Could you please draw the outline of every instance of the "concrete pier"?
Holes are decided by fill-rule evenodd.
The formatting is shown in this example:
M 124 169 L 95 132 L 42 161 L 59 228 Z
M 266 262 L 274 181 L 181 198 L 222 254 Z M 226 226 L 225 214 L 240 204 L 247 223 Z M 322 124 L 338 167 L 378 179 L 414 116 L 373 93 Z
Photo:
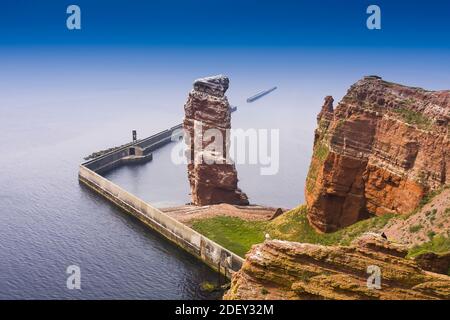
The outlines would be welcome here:
M 135 217 L 170 241 L 174 243 L 202 261 L 215 270 L 229 278 L 232 274 L 240 269 L 243 262 L 242 258 L 168 215 L 150 204 L 142 200 L 100 175 L 100 173 L 117 167 L 125 163 L 145 161 L 151 160 L 151 152 L 181 137 L 182 133 L 180 124 L 157 134 L 84 163 L 79 166 L 79 181 L 87 186 L 126 212 Z
M 131 143 L 88 161 L 82 164 L 86 167 L 98 173 L 104 173 L 125 164 L 141 164 L 152 160 L 152 152 L 168 144 L 176 139 L 182 138 L 182 133 L 181 124 L 179 124 L 142 140 Z

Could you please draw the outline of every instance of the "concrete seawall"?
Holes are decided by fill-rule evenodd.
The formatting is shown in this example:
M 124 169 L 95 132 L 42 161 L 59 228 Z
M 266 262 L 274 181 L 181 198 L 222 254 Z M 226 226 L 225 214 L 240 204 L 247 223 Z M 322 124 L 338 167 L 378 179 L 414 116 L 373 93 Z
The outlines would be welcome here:
M 160 210 L 147 203 L 118 186 L 82 164 L 79 170 L 79 180 L 93 190 L 141 221 L 145 224 L 205 263 L 215 270 L 230 278 L 232 274 L 240 269 L 243 263 L 242 258 L 209 239 L 187 226 L 164 213 Z
M 149 137 L 116 149 L 95 158 L 82 164 L 87 168 L 98 173 L 104 173 L 125 164 L 141 164 L 152 160 L 152 152 L 182 137 L 182 125 L 180 124 L 160 132 Z
M 79 181 L 81 182 L 145 224 L 205 263 L 212 268 L 230 279 L 232 274 L 240 269 L 244 261 L 241 257 L 226 249 L 187 226 L 118 186 L 104 177 L 100 174 L 118 167 L 124 164 L 142 163 L 152 160 L 152 152 L 172 142 L 180 139 L 183 135 L 182 124 L 179 124 L 149 137 L 123 146 L 95 158 L 80 165 L 79 172 Z M 236 111 L 235 106 L 231 111 Z

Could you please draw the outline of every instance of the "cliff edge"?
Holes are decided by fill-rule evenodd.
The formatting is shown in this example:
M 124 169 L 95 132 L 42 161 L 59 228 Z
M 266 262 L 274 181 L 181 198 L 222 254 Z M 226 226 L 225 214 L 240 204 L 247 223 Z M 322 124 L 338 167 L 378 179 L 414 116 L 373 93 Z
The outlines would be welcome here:
M 405 259 L 406 251 L 403 246 L 394 244 L 377 235 L 371 234 L 366 234 L 356 240 L 349 246 L 324 246 L 320 245 L 276 240 L 267 241 L 262 244 L 254 245 L 247 255 L 243 266 L 240 271 L 233 275 L 230 290 L 225 294 L 224 299 L 298 299 L 302 300 L 321 299 L 351 300 L 386 299 L 390 300 L 405 299 L 450 299 L 450 276 L 425 271 L 413 260 Z M 368 286 L 368 283 L 375 284 L 370 276 L 374 274 L 379 269 L 379 287 Z
M 427 193 L 450 183 L 450 91 L 429 91 L 387 82 L 376 76 L 369 76 L 355 83 L 334 109 L 332 96 L 326 97 L 322 109 L 317 118 L 318 126 L 315 133 L 313 154 L 306 182 L 305 197 L 308 208 L 308 219 L 313 227 L 322 232 L 332 232 L 373 215 L 382 215 L 387 213 L 402 214 L 412 212 Z

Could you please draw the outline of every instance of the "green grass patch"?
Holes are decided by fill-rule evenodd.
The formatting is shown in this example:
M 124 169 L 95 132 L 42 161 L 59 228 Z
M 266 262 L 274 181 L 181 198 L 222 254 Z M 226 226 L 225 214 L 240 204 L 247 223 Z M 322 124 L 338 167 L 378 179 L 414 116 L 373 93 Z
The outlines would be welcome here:
M 422 129 L 428 129 L 432 126 L 432 121 L 428 118 L 422 115 L 421 113 L 410 110 L 406 108 L 400 108 L 392 110 L 401 117 L 405 122 L 409 124 L 414 125 Z
M 348 245 L 355 239 L 366 232 L 372 231 L 376 232 L 380 230 L 394 217 L 400 218 L 392 214 L 372 217 L 332 233 L 320 234 L 308 223 L 306 206 L 302 205 L 285 213 L 272 221 L 246 221 L 236 217 L 221 216 L 194 221 L 192 228 L 235 253 L 243 257 L 250 249 L 252 245 L 263 242 L 267 233 L 274 239 L 325 245 Z M 411 249 L 409 254 L 413 256 L 424 252 L 431 251 L 436 253 L 450 251 L 450 240 L 446 237 L 429 232 L 430 241 L 420 246 Z M 417 212 L 434 197 L 444 190 L 448 186 L 430 193 L 423 199 L 419 208 L 409 215 Z M 421 225 L 410 226 L 410 232 L 414 233 L 422 229 Z M 436 213 L 436 209 L 427 212 L 427 216 L 431 219 Z M 445 213 L 450 212 L 450 208 L 446 208 Z
M 328 121 L 326 121 L 322 119 L 319 122 L 318 126 L 321 132 L 325 133 L 327 131 L 328 127 Z
M 428 237 L 431 241 L 433 239 L 436 234 L 434 231 L 429 231 L 427 234 Z
M 314 147 L 313 157 L 313 161 L 311 162 L 307 177 L 306 188 L 309 193 L 313 193 L 316 180 L 319 173 L 320 168 L 328 156 L 329 152 L 328 146 L 324 142 L 320 142 Z
M 329 149 L 327 145 L 326 144 L 321 142 L 321 143 L 318 144 L 314 151 L 314 152 L 313 156 L 320 160 L 320 162 L 324 162 L 326 159 L 329 153 Z
M 306 215 L 307 211 L 306 206 L 301 206 L 286 213 L 272 221 L 268 226 L 268 231 L 273 238 L 298 242 L 311 243 L 326 245 L 348 245 L 356 238 L 366 232 L 379 230 L 386 225 L 389 220 L 395 215 L 391 214 L 385 215 L 378 217 L 374 217 L 360 221 L 352 225 L 332 233 L 319 233 L 310 225 Z
M 386 225 L 387 223 L 394 215 L 386 215 L 379 217 L 374 217 L 366 220 L 360 221 L 350 226 L 333 233 L 322 234 L 317 232 L 310 224 L 306 216 L 306 206 L 301 206 L 285 213 L 272 221 L 247 221 L 234 217 L 229 217 L 221 216 L 197 221 L 193 223 L 193 228 L 209 238 L 235 253 L 243 257 L 253 244 L 264 242 L 264 234 L 268 232 L 272 239 L 284 240 L 325 245 L 348 245 L 353 240 L 365 232 L 372 231 L 377 231 Z
M 218 216 L 212 218 L 195 221 L 192 225 L 193 229 L 197 231 L 231 251 L 243 257 L 253 244 L 260 243 L 264 241 L 265 230 L 268 222 L 264 221 L 247 221 L 234 217 Z
M 412 233 L 416 233 L 422 229 L 424 227 L 421 225 L 413 225 L 409 227 L 409 231 Z
M 201 283 L 200 288 L 202 291 L 207 292 L 212 292 L 218 289 L 218 288 L 214 283 L 206 281 L 205 281 Z
M 312 193 L 314 190 L 315 185 L 318 174 L 318 166 L 317 162 L 313 161 L 312 161 L 308 172 L 306 184 L 306 188 L 309 193 Z
M 450 238 L 442 235 L 435 235 L 430 241 L 414 247 L 409 251 L 408 256 L 409 257 L 414 257 L 427 252 L 442 253 L 449 252 L 450 250 Z

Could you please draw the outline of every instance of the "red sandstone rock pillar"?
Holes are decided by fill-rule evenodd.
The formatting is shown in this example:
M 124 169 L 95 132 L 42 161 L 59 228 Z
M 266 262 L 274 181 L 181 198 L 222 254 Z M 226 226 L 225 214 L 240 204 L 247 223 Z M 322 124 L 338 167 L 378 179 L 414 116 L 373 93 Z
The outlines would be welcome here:
M 189 94 L 188 99 L 184 107 L 185 111 L 185 118 L 183 124 L 186 134 L 186 142 L 188 146 L 186 154 L 190 162 L 188 166 L 188 176 L 191 189 L 192 203 L 196 205 L 208 205 L 222 203 L 245 205 L 249 204 L 247 196 L 237 187 L 238 181 L 235 165 L 228 160 L 228 152 L 230 139 L 227 133 L 231 127 L 231 116 L 230 107 L 225 93 L 228 88 L 229 80 L 226 76 L 217 76 L 199 79 L 194 82 L 194 88 Z M 213 144 L 216 148 L 210 148 Z

